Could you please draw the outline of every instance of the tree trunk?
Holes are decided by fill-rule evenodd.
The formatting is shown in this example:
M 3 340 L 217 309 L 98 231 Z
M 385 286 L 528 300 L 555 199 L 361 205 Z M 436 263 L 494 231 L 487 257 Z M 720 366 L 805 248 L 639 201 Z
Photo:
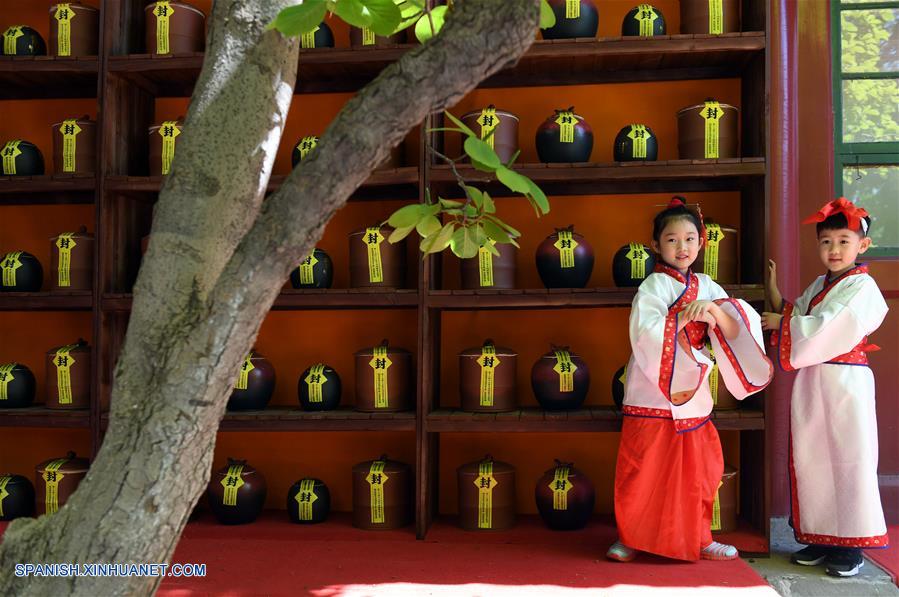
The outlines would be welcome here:
M 109 426 L 102 446 L 80 488 L 58 513 L 35 520 L 19 519 L 8 526 L 0 552 L 0 594 L 149 594 L 158 586 L 159 578 L 17 578 L 12 574 L 15 563 L 160 563 L 169 561 L 189 515 L 209 481 L 216 435 L 239 365 L 252 346 L 262 322 L 289 273 L 320 238 L 330 217 L 411 129 L 431 113 L 452 105 L 489 75 L 517 60 L 535 38 L 539 0 L 464 0 L 436 39 L 407 53 L 350 101 L 321 138 L 314 152 L 295 169 L 277 194 L 262 202 L 293 94 L 299 44 L 265 28 L 280 10 L 296 0 L 216 0 L 213 10 L 205 60 L 174 163 L 155 209 L 152 239 L 135 287 L 132 313 L 123 350 L 115 370 Z

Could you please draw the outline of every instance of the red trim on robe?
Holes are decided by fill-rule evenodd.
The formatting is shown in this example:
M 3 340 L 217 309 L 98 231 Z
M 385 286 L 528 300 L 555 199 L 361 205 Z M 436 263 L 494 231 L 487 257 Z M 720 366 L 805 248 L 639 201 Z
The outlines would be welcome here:
M 855 275 L 868 273 L 868 268 L 867 264 L 861 264 L 845 272 L 833 280 L 825 281 L 824 287 L 814 296 L 806 310 L 806 315 L 810 314 L 812 309 L 823 301 L 826 296 L 839 282 L 848 277 Z
M 792 351 L 792 342 L 790 330 L 790 322 L 794 309 L 794 304 L 784 301 L 783 313 L 777 339 L 777 357 L 779 365 L 783 371 L 794 371 L 795 369 L 790 362 L 790 358 Z
M 693 430 L 707 423 L 710 419 L 711 415 L 707 415 L 703 417 L 699 417 L 683 419 L 674 419 L 670 410 L 624 405 L 621 412 L 625 416 L 641 418 L 652 418 L 673 420 L 674 426 L 677 433 L 681 433 Z
M 726 357 L 733 367 L 745 391 L 753 393 L 761 390 L 768 386 L 773 378 L 773 366 L 770 362 L 762 349 L 755 344 L 759 353 L 765 360 L 769 362 L 769 373 L 767 381 L 762 385 L 755 385 L 750 382 L 746 376 L 741 365 L 729 343 L 720 328 L 716 327 L 713 331 L 722 347 Z M 750 325 L 747 317 L 745 311 L 736 299 L 730 298 L 718 299 L 712 301 L 719 306 L 724 303 L 729 303 L 736 309 L 742 320 L 743 325 L 747 331 L 751 332 Z
M 678 271 L 666 265 L 657 263 L 653 270 L 657 273 L 668 275 L 686 286 L 683 292 L 669 309 L 665 324 L 659 376 L 659 389 L 668 401 L 673 403 L 671 396 L 671 387 L 677 350 L 678 323 L 677 314 L 698 297 L 699 285 L 698 277 L 688 270 L 688 277 L 686 278 Z M 690 401 L 701 386 L 708 366 L 697 362 L 689 351 L 685 351 L 686 356 L 690 358 L 699 368 L 699 380 L 696 386 L 690 393 L 689 398 L 678 405 L 685 404 Z M 682 330 L 687 343 L 691 342 L 690 335 Z
M 855 346 L 852 350 L 842 355 L 840 355 L 826 362 L 826 363 L 831 364 L 860 365 L 866 366 L 869 364 L 867 356 L 868 352 L 880 351 L 880 347 L 874 344 L 869 344 L 866 335 L 859 344 Z

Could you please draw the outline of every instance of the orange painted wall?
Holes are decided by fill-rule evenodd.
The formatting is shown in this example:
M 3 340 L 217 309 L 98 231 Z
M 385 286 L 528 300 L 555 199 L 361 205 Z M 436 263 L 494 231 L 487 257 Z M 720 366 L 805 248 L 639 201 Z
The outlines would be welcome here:
M 3 0 L 2 7 L 0 11 L 0 31 L 4 31 L 9 27 L 15 25 L 26 25 L 36 30 L 47 43 L 49 39 L 50 16 L 48 12 L 51 6 L 58 3 L 54 0 Z M 82 4 L 99 8 L 100 0 L 79 0 Z
M 54 429 L 22 427 L 18 428 L 4 428 L 0 436 L 0 474 L 20 474 L 35 482 L 35 466 L 49 459 L 64 457 L 70 451 L 74 451 L 78 457 L 90 457 L 90 433 L 88 429 Z

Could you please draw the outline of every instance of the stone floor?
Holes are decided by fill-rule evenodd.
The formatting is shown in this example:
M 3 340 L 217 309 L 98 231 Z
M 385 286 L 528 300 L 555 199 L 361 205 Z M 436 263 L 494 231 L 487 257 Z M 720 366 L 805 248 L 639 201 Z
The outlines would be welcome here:
M 890 576 L 870 559 L 866 559 L 863 567 L 856 577 L 842 579 L 829 576 L 824 572 L 823 566 L 815 567 L 803 567 L 790 564 L 789 555 L 803 546 L 794 542 L 792 532 L 785 519 L 774 519 L 772 523 L 771 536 L 771 544 L 772 554 L 770 558 L 754 558 L 746 560 L 782 597 L 824 597 L 839 596 L 864 597 L 899 596 L 899 588 L 893 582 Z

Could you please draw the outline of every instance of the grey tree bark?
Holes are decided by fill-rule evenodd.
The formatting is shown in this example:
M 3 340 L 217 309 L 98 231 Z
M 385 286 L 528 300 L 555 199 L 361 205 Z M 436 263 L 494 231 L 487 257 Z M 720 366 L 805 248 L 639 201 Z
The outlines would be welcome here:
M 279 192 L 262 202 L 292 97 L 298 57 L 298 42 L 264 29 L 280 10 L 296 0 L 215 0 L 205 60 L 173 166 L 155 209 L 152 240 L 137 281 L 128 332 L 115 372 L 109 426 L 101 448 L 84 482 L 61 510 L 52 516 L 14 521 L 7 529 L 0 551 L 0 595 L 49 594 L 123 595 L 152 594 L 160 578 L 17 578 L 13 574 L 14 563 L 159 563 L 169 561 L 191 510 L 208 483 L 217 429 L 238 369 L 289 272 L 315 246 L 331 216 L 406 134 L 429 114 L 451 106 L 484 79 L 520 57 L 536 36 L 539 0 L 464 0 L 436 39 L 405 54 L 349 102 L 321 138 L 315 151 L 292 172 Z

